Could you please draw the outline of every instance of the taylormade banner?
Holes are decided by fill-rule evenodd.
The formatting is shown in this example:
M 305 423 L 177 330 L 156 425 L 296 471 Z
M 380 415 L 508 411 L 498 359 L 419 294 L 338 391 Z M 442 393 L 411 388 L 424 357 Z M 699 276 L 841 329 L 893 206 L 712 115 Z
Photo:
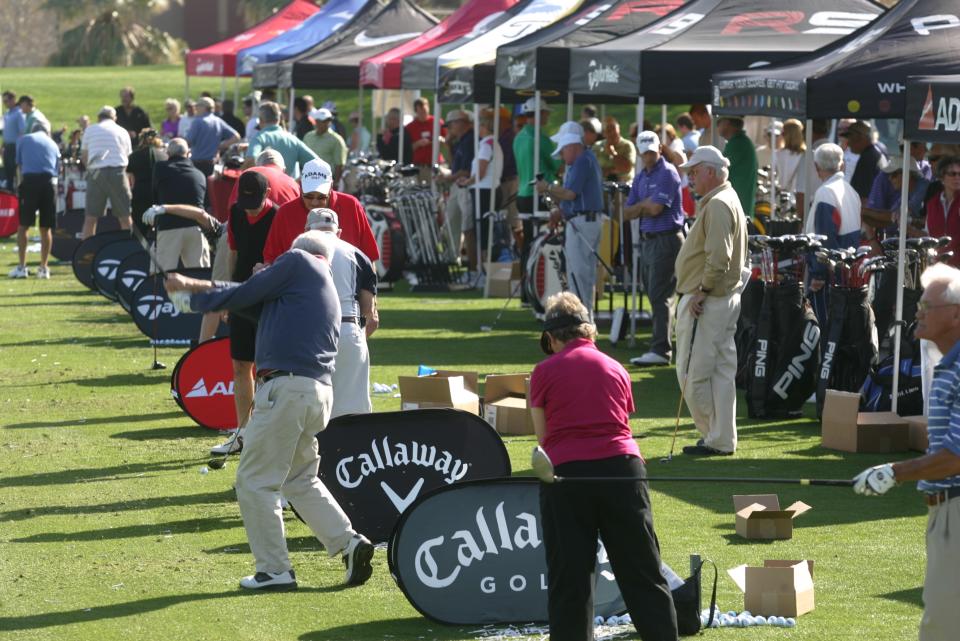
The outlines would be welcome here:
M 94 255 L 92 270 L 93 281 L 97 291 L 110 300 L 117 301 L 116 280 L 123 260 L 133 254 L 141 254 L 148 256 L 138 241 L 128 236 L 124 239 L 106 244 Z
M 222 337 L 199 344 L 185 353 L 174 368 L 171 378 L 171 394 L 181 408 L 199 425 L 211 429 L 233 429 L 237 427 L 237 417 L 234 402 L 234 382 L 229 337 Z
M 518 622 L 541 622 L 547 620 L 547 575 L 539 503 L 539 480 L 518 478 L 478 481 L 454 485 L 424 495 L 401 516 L 388 547 L 388 561 L 391 573 L 412 605 L 425 616 L 444 623 L 463 625 Z M 625 608 L 603 547 L 598 545 L 598 563 L 595 593 L 595 614 L 606 617 L 624 612 Z
M 450 409 L 424 409 L 404 411 L 342 416 L 335 419 L 317 437 L 322 455 L 318 475 L 350 518 L 354 528 L 375 542 L 387 541 L 400 514 L 424 492 L 467 480 L 506 477 L 512 473 L 509 458 L 500 437 L 490 425 L 475 415 L 463 411 Z
M 93 261 L 99 250 L 111 243 L 131 238 L 131 232 L 124 230 L 102 231 L 80 242 L 72 256 L 72 265 L 75 276 L 82 284 L 93 291 L 97 291 L 93 278 Z
M 132 300 L 131 314 L 138 329 L 155 344 L 186 345 L 198 339 L 202 317 L 201 313 L 182 313 L 174 307 L 167 296 L 162 276 L 155 274 L 149 276 L 142 281 L 135 291 Z M 209 280 L 212 272 L 209 268 L 176 270 L 178 273 L 203 280 Z M 225 326 L 221 323 L 219 335 L 226 334 Z

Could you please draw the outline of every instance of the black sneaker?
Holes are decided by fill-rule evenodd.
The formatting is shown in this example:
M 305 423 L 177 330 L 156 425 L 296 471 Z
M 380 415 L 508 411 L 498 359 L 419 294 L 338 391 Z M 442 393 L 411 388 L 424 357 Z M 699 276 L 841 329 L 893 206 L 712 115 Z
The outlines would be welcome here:
M 252 590 L 273 591 L 291 591 L 297 589 L 297 585 L 294 572 L 292 569 L 285 572 L 277 573 L 257 572 L 256 574 L 244 577 L 240 581 L 240 587 L 246 589 Z
M 729 456 L 733 455 L 733 452 L 726 452 L 701 444 L 690 446 L 685 446 L 682 450 L 684 454 L 695 456 Z
M 345 584 L 350 585 L 362 585 L 369 579 L 372 574 L 371 560 L 374 554 L 374 548 L 371 542 L 363 535 L 355 534 L 352 538 L 342 557 L 345 568 Z

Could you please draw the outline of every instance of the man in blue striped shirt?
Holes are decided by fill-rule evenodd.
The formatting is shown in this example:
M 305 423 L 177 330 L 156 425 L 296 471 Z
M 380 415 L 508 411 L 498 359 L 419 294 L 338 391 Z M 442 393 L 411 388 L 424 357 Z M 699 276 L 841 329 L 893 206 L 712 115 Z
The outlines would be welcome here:
M 945 356 L 936 367 L 929 400 L 928 433 L 929 448 L 923 457 L 870 467 L 855 478 L 854 491 L 867 496 L 884 494 L 899 482 L 916 481 L 929 511 L 926 532 L 927 563 L 923 595 L 924 609 L 919 636 L 920 641 L 946 641 L 956 639 L 956 613 L 960 598 L 960 500 L 960 270 L 943 264 L 938 264 L 926 269 L 921 277 L 924 293 L 918 305 L 916 336 L 935 343 Z M 955 540 L 951 544 L 951 529 Z

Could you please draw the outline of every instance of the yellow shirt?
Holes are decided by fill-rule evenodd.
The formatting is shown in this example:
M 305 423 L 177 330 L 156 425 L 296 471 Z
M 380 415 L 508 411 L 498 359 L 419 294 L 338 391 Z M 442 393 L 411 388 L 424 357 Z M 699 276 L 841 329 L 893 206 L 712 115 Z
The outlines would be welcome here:
M 725 182 L 700 199 L 697 205 L 696 221 L 684 242 L 676 259 L 677 291 L 683 294 L 693 294 L 702 286 L 712 296 L 724 296 L 730 294 L 739 282 L 748 257 L 747 240 L 747 221 L 736 192 L 729 182 Z
M 603 180 L 615 173 L 619 182 L 632 182 L 634 177 L 637 158 L 637 152 L 635 146 L 630 140 L 621 137 L 620 141 L 613 146 L 616 155 L 610 154 L 606 141 L 600 140 L 594 144 L 593 150 L 600 164 Z M 627 159 L 630 164 L 630 171 L 621 173 L 616 172 L 614 160 L 617 156 Z

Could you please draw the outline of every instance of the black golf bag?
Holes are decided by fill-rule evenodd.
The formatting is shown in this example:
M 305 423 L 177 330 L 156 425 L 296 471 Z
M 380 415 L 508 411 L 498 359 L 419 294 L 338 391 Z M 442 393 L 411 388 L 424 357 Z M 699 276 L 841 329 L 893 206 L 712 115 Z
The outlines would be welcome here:
M 899 369 L 897 413 L 902 416 L 913 416 L 923 414 L 922 373 L 919 340 L 914 337 L 915 323 L 902 331 Z M 884 358 L 880 362 L 870 373 L 861 390 L 861 410 L 871 412 L 890 411 L 892 407 L 893 367 L 894 359 L 891 347 L 891 354 Z
M 736 382 L 737 388 L 746 391 L 748 387 L 751 375 L 755 341 L 763 300 L 765 282 L 757 278 L 751 278 L 747 283 L 741 295 L 741 308 L 735 332 L 735 343 L 737 350 L 737 367 Z
M 871 305 L 875 315 L 881 358 L 892 355 L 893 351 L 893 332 L 895 319 L 897 266 L 893 265 L 886 268 L 874 277 L 874 293 Z M 923 289 L 917 289 L 903 288 L 903 319 L 908 324 L 912 323 L 915 317 L 918 303 Z
M 876 328 L 872 309 L 867 301 L 867 288 L 834 288 L 829 291 L 829 305 L 828 326 L 821 343 L 821 364 L 817 387 L 817 414 L 821 414 L 827 389 L 851 392 L 859 392 L 867 376 L 877 361 L 878 351 L 875 336 Z
M 815 390 L 820 362 L 820 327 L 810 305 L 804 298 L 801 284 L 794 283 L 765 286 L 754 344 L 747 373 L 746 397 L 749 418 L 777 418 L 798 414 L 805 402 Z

